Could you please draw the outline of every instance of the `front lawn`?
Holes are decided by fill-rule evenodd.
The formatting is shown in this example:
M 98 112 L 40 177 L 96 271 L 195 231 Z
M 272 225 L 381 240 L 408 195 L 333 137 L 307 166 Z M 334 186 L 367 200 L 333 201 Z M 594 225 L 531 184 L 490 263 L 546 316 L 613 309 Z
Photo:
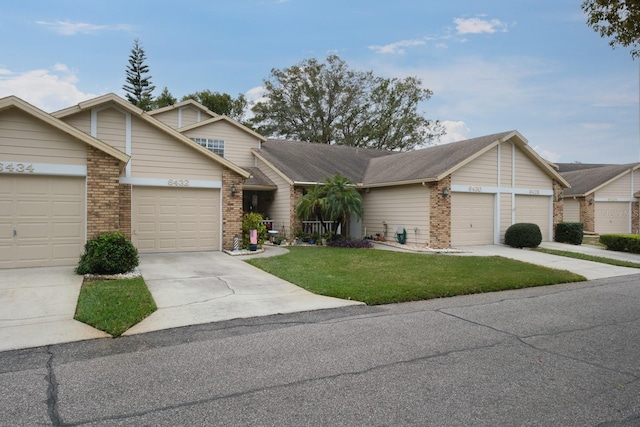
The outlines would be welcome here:
M 394 303 L 460 295 L 581 281 L 587 280 L 579 275 L 566 271 L 556 270 L 500 257 L 457 256 L 437 254 L 419 254 L 387 251 L 383 250 L 346 249 L 323 247 L 291 247 L 289 253 L 276 257 L 251 259 L 247 262 L 272 274 L 317 294 L 360 301 L 370 305 Z
M 82 286 L 77 305 L 75 319 L 117 337 L 131 327 L 147 317 L 157 309 L 155 302 L 142 277 L 130 279 L 104 280 L 86 281 Z

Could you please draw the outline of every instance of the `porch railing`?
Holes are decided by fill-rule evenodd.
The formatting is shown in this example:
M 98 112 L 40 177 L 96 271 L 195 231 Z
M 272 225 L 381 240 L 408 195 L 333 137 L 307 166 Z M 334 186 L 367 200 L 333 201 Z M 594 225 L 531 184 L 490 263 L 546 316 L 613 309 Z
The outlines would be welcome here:
M 317 234 L 322 236 L 325 232 L 322 225 L 321 221 L 302 221 L 302 229 L 305 233 L 310 234 Z M 333 230 L 334 225 L 334 221 L 325 221 L 324 223 L 326 227 L 327 231 Z M 336 234 L 340 235 L 342 234 L 341 225 L 338 225 L 337 232 Z

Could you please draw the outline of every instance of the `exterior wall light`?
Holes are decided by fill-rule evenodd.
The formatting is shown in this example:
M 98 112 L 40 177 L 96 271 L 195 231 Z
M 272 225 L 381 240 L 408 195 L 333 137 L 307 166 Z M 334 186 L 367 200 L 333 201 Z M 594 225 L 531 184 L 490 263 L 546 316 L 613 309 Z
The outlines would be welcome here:
M 233 197 L 235 197 L 237 193 L 237 189 L 234 182 L 231 186 L 230 189 L 232 198 Z
M 445 187 L 443 190 L 442 194 L 443 198 L 447 198 L 449 195 L 449 188 Z
M 558 202 L 563 200 L 563 195 L 561 192 L 558 196 L 557 200 Z
M 592 197 L 589 201 L 589 205 L 593 205 L 594 201 L 594 200 Z

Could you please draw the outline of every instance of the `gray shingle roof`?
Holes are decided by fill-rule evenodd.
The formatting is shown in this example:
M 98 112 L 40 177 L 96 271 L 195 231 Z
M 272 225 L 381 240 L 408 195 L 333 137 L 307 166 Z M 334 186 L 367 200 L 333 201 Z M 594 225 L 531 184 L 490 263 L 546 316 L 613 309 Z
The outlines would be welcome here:
M 559 165 L 562 177 L 570 183 L 571 187 L 564 190 L 564 195 L 568 196 L 575 195 L 583 195 L 588 194 L 607 182 L 626 171 L 630 170 L 639 165 L 638 163 L 620 165 L 590 165 L 594 167 L 581 168 L 577 166 L 586 166 L 581 164 L 561 164 L 564 165 L 576 165 L 576 167 L 569 167 L 567 171 L 563 172 L 562 166 Z
M 258 168 L 256 167 L 248 167 L 244 169 L 251 173 L 252 176 L 244 182 L 244 187 L 268 187 L 276 189 L 277 185 L 269 179 L 267 175 Z
M 367 185 L 422 180 L 433 180 L 499 140 L 506 137 L 515 131 L 509 131 L 458 142 L 434 146 L 409 152 L 394 152 L 371 149 L 281 140 L 269 140 L 256 152 L 278 169 L 292 181 L 302 183 L 319 182 L 338 173 L 357 183 Z

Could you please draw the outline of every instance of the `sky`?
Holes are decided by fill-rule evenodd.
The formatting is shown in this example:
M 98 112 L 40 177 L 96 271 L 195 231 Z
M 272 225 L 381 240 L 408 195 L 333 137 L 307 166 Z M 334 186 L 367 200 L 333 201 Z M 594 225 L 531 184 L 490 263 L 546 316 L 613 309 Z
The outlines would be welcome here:
M 178 99 L 187 94 L 207 89 L 236 96 L 243 93 L 251 102 L 262 98 L 264 81 L 273 69 L 282 69 L 312 58 L 322 61 L 329 55 L 339 55 L 353 70 L 372 71 L 375 75 L 390 78 L 419 77 L 424 87 L 433 91 L 431 99 L 420 105 L 420 114 L 443 123 L 448 133 L 437 143 L 446 143 L 511 130 L 519 131 L 539 155 L 552 162 L 625 163 L 640 161 L 639 108 L 639 63 L 631 58 L 628 48 L 613 48 L 586 24 L 586 17 L 580 7 L 582 0 L 450 0 L 439 2 L 419 0 L 321 0 L 184 0 L 180 1 L 148 0 L 9 1 L 0 4 L 0 97 L 15 95 L 49 113 L 109 92 L 124 96 L 125 71 L 135 38 L 139 39 L 146 54 L 155 96 L 165 87 Z

